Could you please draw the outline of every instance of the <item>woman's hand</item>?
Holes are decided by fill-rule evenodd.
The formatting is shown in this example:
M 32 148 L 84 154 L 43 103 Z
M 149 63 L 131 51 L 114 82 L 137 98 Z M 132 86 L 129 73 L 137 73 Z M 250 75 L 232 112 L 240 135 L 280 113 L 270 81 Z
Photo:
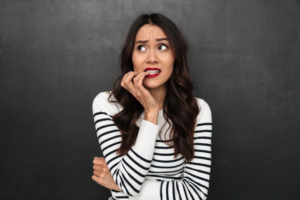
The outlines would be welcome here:
M 156 124 L 157 122 L 157 117 L 159 109 L 159 105 L 150 93 L 143 85 L 143 81 L 145 77 L 145 76 L 149 74 L 149 72 L 143 72 L 139 74 L 136 72 L 131 71 L 124 75 L 124 76 L 121 83 L 121 86 L 130 92 L 141 104 L 144 108 L 145 112 L 145 119 L 151 122 Z
M 120 189 L 113 179 L 113 178 L 107 166 L 105 159 L 103 157 L 97 158 L 99 157 L 95 157 L 93 161 L 93 167 L 94 171 L 93 174 L 92 179 L 99 184 L 109 189 L 112 189 L 117 191 L 121 191 Z

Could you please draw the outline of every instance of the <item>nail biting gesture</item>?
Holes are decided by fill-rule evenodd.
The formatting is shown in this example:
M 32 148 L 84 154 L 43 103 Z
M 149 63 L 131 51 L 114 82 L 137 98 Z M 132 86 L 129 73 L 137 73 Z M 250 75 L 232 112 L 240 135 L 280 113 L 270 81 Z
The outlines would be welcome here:
M 145 113 L 156 113 L 159 111 L 159 107 L 156 101 L 150 93 L 143 85 L 143 81 L 146 75 L 149 75 L 149 72 L 144 72 L 137 74 L 139 73 L 131 71 L 124 75 L 124 76 L 121 83 L 121 86 L 130 92 L 141 104 L 144 107 Z

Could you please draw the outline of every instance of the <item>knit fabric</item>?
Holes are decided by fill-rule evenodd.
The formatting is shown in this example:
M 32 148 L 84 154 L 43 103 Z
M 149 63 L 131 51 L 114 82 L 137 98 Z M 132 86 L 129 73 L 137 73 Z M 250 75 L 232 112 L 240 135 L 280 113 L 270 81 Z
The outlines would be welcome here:
M 209 183 L 211 164 L 211 150 L 212 120 L 210 107 L 203 99 L 196 98 L 200 111 L 197 117 L 194 132 L 194 158 L 188 163 L 181 154 L 174 158 L 174 148 L 169 147 L 165 142 L 171 139 L 169 137 L 168 123 L 164 127 L 165 121 L 163 114 L 163 109 L 159 111 L 157 125 L 143 119 L 145 113 L 142 113 L 139 119 L 136 123 L 139 128 L 138 136 L 135 143 L 125 156 L 115 154 L 121 144 L 121 134 L 112 120 L 112 116 L 124 109 L 117 103 L 112 103 L 108 101 L 109 92 L 102 92 L 95 97 L 93 104 L 93 109 L 94 119 L 98 141 L 104 157 L 112 175 L 114 180 L 120 188 L 122 192 L 111 190 L 112 195 L 111 199 L 117 200 L 121 199 L 138 200 L 136 199 L 148 200 L 197 199 L 206 199 L 208 194 Z

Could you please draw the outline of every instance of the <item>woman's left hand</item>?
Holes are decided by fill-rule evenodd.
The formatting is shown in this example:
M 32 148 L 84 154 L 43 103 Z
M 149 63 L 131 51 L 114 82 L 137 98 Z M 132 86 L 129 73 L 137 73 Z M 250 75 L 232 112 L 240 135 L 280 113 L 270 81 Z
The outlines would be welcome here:
M 93 161 L 93 167 L 94 171 L 93 174 L 92 179 L 99 184 L 109 189 L 112 189 L 117 191 L 121 191 L 117 184 L 115 182 L 112 176 L 104 158 L 103 157 L 97 158 L 99 157 L 95 157 Z

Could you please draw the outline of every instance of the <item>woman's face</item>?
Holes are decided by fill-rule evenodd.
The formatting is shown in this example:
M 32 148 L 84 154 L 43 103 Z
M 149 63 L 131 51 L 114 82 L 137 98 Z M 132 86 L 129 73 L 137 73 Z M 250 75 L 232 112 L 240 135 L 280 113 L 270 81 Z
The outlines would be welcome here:
M 161 28 L 155 25 L 147 24 L 142 26 L 137 33 L 135 40 L 135 44 L 134 49 L 132 55 L 132 59 L 134 71 L 139 73 L 147 71 L 150 71 L 150 75 L 146 76 L 143 83 L 146 88 L 152 89 L 165 86 L 165 84 L 172 74 L 175 57 L 172 49 L 171 49 L 169 41 L 166 35 Z

